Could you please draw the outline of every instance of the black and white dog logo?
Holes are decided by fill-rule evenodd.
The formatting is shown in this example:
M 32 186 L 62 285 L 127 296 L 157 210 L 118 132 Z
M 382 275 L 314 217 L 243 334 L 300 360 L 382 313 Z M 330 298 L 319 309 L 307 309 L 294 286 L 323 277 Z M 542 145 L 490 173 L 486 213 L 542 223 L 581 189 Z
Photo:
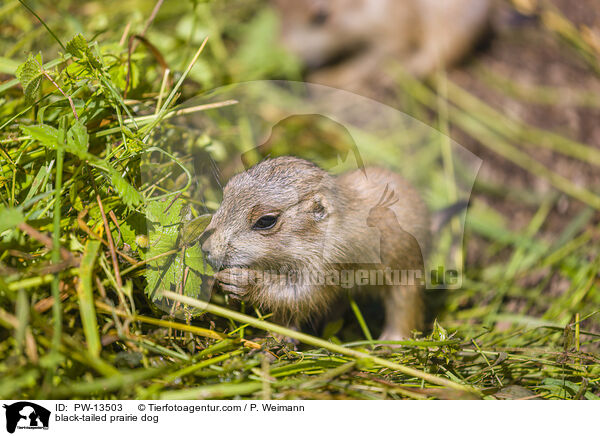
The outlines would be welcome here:
M 45 408 L 34 403 L 25 401 L 21 401 L 8 405 L 2 405 L 6 410 L 6 428 L 9 433 L 14 433 L 16 429 L 48 429 L 50 416 L 51 412 Z

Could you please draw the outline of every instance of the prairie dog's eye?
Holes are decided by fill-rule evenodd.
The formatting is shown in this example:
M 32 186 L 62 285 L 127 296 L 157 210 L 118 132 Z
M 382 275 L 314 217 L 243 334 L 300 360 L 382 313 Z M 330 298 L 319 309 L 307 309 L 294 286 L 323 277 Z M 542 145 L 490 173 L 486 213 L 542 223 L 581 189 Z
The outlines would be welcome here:
M 323 8 L 319 8 L 314 11 L 313 12 L 310 18 L 310 21 L 311 25 L 316 26 L 320 26 L 325 24 L 329 17 L 329 14 L 327 10 Z
M 252 227 L 253 230 L 266 230 L 270 229 L 274 227 L 278 220 L 278 215 L 269 214 L 263 216 L 258 219 Z

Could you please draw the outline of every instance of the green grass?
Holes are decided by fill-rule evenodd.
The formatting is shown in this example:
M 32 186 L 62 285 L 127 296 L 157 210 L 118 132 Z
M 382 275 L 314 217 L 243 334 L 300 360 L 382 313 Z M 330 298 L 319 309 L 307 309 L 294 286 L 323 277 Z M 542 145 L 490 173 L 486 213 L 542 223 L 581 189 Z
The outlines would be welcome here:
M 465 237 L 467 260 L 463 288 L 446 292 L 432 330 L 391 348 L 370 338 L 378 330 L 363 301 L 352 301 L 350 315 L 327 324 L 320 337 L 290 330 L 269 322 L 269 316 L 249 306 L 231 306 L 223 295 L 214 295 L 210 305 L 195 303 L 204 293 L 211 271 L 203 263 L 198 246 L 181 235 L 197 234 L 219 202 L 218 183 L 202 177 L 192 184 L 195 155 L 224 167 L 253 143 L 251 122 L 243 123 L 239 141 L 221 142 L 217 131 L 231 129 L 231 120 L 220 119 L 218 109 L 237 102 L 217 100 L 215 105 L 194 105 L 185 110 L 216 129 L 193 138 L 174 122 L 178 104 L 218 85 L 262 78 L 299 79 L 299 64 L 274 45 L 275 16 L 268 12 L 255 13 L 256 2 L 229 9 L 219 3 L 165 2 L 151 24 L 147 21 L 153 5 L 138 1 L 90 3 L 87 9 L 62 0 L 51 10 L 27 1 L 44 25 L 16 0 L 1 7 L 0 76 L 0 398 L 276 398 L 357 399 L 497 398 L 600 399 L 599 188 L 576 184 L 537 160 L 535 151 L 543 148 L 598 167 L 598 148 L 511 118 L 442 76 L 426 84 L 399 75 L 398 84 L 407 112 L 431 125 L 462 133 L 553 187 L 545 196 L 479 178 L 472 196 Z M 441 203 L 456 194 L 446 191 L 444 180 L 455 172 L 438 135 L 415 157 L 419 175 L 436 186 L 432 201 Z M 493 89 L 509 89 L 514 98 L 552 105 L 564 90 L 519 88 L 509 77 L 477 69 Z M 574 26 L 558 19 L 555 10 L 547 10 L 545 17 L 550 33 L 558 35 L 596 71 L 595 59 Z M 576 202 L 579 212 L 561 222 L 560 231 L 551 235 L 546 226 L 564 197 Z M 162 282 L 171 284 L 176 292 L 164 295 L 181 303 L 165 313 L 149 298 Z M 515 228 L 511 215 L 498 205 L 508 199 L 530 218 Z M 129 56 L 127 38 L 147 28 L 146 39 Z M 271 332 L 299 340 L 298 350 L 273 338 Z M 385 160 L 391 143 L 365 151 Z M 580 106 L 598 106 L 593 97 L 577 94 Z M 439 159 L 446 171 L 438 172 L 433 161 Z M 443 237 L 440 250 L 453 250 Z M 479 254 L 474 260 L 467 255 L 473 246 Z M 332 159 L 325 148 L 319 159 Z

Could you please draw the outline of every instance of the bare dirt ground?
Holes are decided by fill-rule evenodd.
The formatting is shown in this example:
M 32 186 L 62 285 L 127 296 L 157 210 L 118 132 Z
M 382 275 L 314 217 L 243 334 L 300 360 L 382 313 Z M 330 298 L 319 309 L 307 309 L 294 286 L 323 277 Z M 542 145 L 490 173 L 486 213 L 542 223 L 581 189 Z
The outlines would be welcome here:
M 583 107 L 574 105 L 575 95 L 588 93 L 600 99 L 600 77 L 592 71 L 574 50 L 546 29 L 539 19 L 516 16 L 517 12 L 506 2 L 497 2 L 498 11 L 494 24 L 494 30 L 487 45 L 474 54 L 468 62 L 450 72 L 451 79 L 502 113 L 533 126 L 551 131 L 600 149 L 600 107 Z M 453 138 L 480 156 L 485 161 L 478 177 L 495 183 L 541 193 L 548 191 L 549 184 L 479 144 L 455 128 L 452 132 Z M 579 160 L 562 155 L 534 144 L 523 144 L 523 148 L 544 165 L 579 185 L 596 193 L 600 187 L 600 171 L 595 167 Z M 561 96 L 552 104 L 538 104 L 519 99 L 489 85 L 481 77 L 482 68 L 500 76 L 507 78 L 525 88 L 547 86 L 559 90 Z M 600 35 L 600 3 L 593 0 L 574 1 L 556 0 L 552 3 L 569 19 L 575 24 L 588 26 Z M 549 230 L 556 230 L 563 220 L 557 218 L 562 215 L 567 219 L 583 207 L 580 203 L 565 197 L 559 204 L 559 208 L 553 212 L 548 222 Z M 506 204 L 495 204 L 505 212 L 517 218 L 511 224 L 517 228 L 529 220 L 528 216 L 518 219 L 523 206 L 507 200 Z

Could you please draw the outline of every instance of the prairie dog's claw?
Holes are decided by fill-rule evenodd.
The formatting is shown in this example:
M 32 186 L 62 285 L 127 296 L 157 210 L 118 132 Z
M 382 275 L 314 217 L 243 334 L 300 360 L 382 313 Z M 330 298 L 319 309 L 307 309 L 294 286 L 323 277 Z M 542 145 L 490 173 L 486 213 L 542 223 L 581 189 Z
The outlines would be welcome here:
M 242 288 L 232 285 L 221 283 L 219 283 L 220 288 L 230 296 L 230 298 L 236 299 L 238 300 L 242 300 L 245 295 L 246 295 L 248 291 L 249 290 Z
M 252 270 L 238 267 L 232 267 L 220 271 L 215 274 L 215 278 L 218 280 L 220 288 L 224 291 L 230 294 L 233 298 L 242 299 L 249 291 L 253 283 L 253 281 L 256 277 L 256 272 Z
M 234 285 L 240 287 L 245 287 L 249 286 L 256 275 L 254 271 L 247 269 L 236 267 L 228 268 L 220 271 L 215 274 L 215 278 L 220 282 L 226 284 Z

